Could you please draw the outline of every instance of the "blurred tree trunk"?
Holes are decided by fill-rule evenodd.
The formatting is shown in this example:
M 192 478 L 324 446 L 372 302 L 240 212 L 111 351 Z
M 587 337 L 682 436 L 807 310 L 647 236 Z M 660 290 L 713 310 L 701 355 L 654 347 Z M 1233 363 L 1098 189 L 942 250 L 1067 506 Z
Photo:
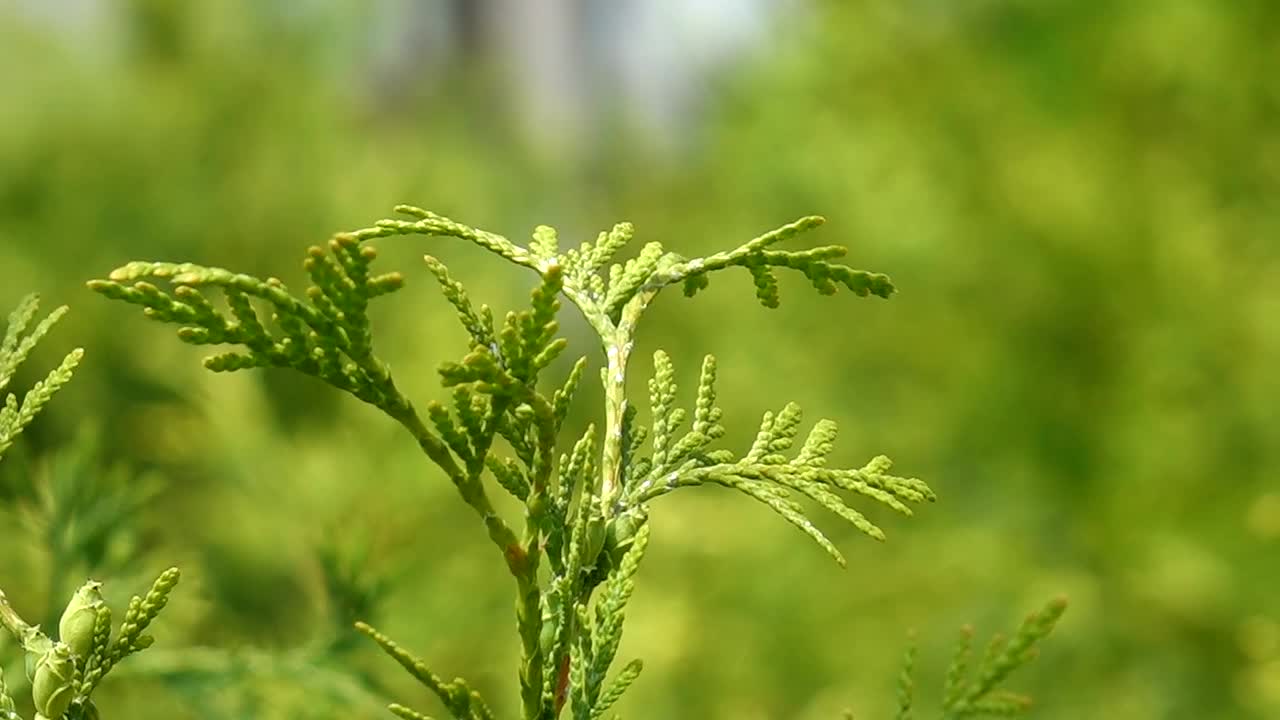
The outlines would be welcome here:
M 483 57 L 488 53 L 486 25 L 485 17 L 493 14 L 494 0 L 451 0 L 449 12 L 458 55 L 464 58 Z

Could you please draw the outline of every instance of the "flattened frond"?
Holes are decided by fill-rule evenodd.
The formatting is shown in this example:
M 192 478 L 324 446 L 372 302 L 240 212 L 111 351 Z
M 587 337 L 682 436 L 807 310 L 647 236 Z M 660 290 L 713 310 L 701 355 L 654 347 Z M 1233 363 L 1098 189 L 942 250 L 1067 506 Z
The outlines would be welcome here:
M 803 495 L 875 540 L 886 538 L 882 530 L 849 504 L 842 491 L 872 499 L 906 516 L 913 514 L 908 504 L 934 500 L 933 491 L 920 480 L 889 475 L 890 461 L 881 455 L 858 469 L 829 468 L 826 463 L 836 437 L 836 424 L 822 419 L 812 429 L 798 452 L 790 461 L 785 455 L 794 448 L 803 415 L 798 405 L 790 403 L 776 413 L 766 412 L 750 448 L 740 459 L 728 450 L 710 450 L 709 443 L 723 435 L 719 410 L 715 405 L 715 359 L 709 355 L 704 361 L 690 431 L 674 443 L 670 436 L 676 420 L 684 418 L 685 410 L 673 407 L 675 394 L 674 371 L 666 354 L 656 353 L 655 374 L 649 385 L 654 416 L 655 439 L 652 457 L 628 460 L 629 471 L 622 507 L 638 507 L 679 487 L 711 483 L 729 487 L 762 503 L 809 536 L 843 566 L 844 558 L 827 536 L 817 528 L 792 493 Z
M 368 270 L 377 253 L 351 234 L 338 234 L 328 243 L 328 251 L 312 246 L 303 264 L 311 280 L 305 300 L 291 295 L 283 282 L 273 278 L 262 279 L 219 268 L 185 263 L 131 262 L 109 273 L 108 279 L 90 281 L 89 287 L 106 297 L 141 306 L 148 318 L 179 325 L 178 339 L 194 345 L 238 345 L 244 349 L 207 357 L 204 365 L 212 371 L 233 371 L 256 367 L 286 367 L 311 375 L 391 413 L 402 400 L 384 364 L 374 355 L 367 309 L 370 300 L 403 287 L 403 279 L 397 272 L 373 277 Z M 219 290 L 227 301 L 228 312 L 219 311 L 204 293 Z M 152 281 L 168 284 L 167 292 Z M 262 316 L 269 311 L 270 329 Z

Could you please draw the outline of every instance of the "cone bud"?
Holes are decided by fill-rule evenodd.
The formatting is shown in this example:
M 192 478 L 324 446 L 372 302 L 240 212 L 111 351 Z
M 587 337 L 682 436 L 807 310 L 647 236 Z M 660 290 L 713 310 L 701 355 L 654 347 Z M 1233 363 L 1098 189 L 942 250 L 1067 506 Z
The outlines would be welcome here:
M 64 610 L 59 623 L 59 639 L 69 647 L 72 654 L 79 658 L 87 658 L 92 648 L 93 641 L 98 612 L 104 605 L 103 597 L 101 593 L 101 583 L 90 580 L 80 587 L 75 593 Z
M 37 663 L 32 688 L 32 697 L 38 713 L 52 720 L 57 720 L 64 715 L 74 695 L 73 680 L 75 669 L 70 649 L 63 643 L 59 642 L 43 655 Z

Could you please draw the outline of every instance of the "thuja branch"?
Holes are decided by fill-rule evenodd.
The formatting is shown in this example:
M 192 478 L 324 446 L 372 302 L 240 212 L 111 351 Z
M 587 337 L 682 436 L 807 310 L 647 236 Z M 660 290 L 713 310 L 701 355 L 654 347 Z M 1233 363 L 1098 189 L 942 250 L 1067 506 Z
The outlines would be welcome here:
M 275 278 L 262 279 L 222 269 L 186 263 L 134 262 L 112 271 L 108 279 L 89 282 L 90 288 L 106 296 L 142 306 L 148 318 L 182 325 L 178 339 L 193 345 L 240 345 L 241 352 L 228 352 L 206 357 L 205 366 L 216 373 L 259 367 L 285 367 L 313 376 L 378 408 L 404 426 L 425 453 L 455 485 L 460 495 L 483 519 L 494 542 L 505 548 L 515 536 L 494 510 L 481 483 L 457 465 L 443 441 L 426 427 L 412 402 L 399 391 L 385 363 L 375 353 L 367 311 L 370 301 L 402 288 L 404 278 L 398 273 L 372 275 L 368 269 L 377 251 L 344 234 L 330 241 L 328 251 L 316 246 L 308 250 L 303 265 L 311 282 L 304 299 L 293 296 L 283 282 Z M 226 300 L 226 310 L 215 307 L 205 292 L 220 291 Z M 154 282 L 170 283 L 173 292 L 162 291 Z M 263 320 L 267 314 L 273 329 Z
M 602 462 L 601 512 L 607 517 L 613 514 L 621 477 L 626 375 L 637 324 L 644 311 L 663 288 L 679 283 L 689 297 L 708 286 L 710 273 L 734 267 L 747 268 L 756 287 L 756 297 L 765 307 L 776 308 L 780 300 L 773 268 L 786 268 L 802 272 L 820 294 L 834 294 L 840 285 L 859 295 L 890 296 L 895 290 L 887 275 L 862 271 L 830 262 L 847 254 L 845 247 L 826 246 L 800 251 L 770 249 L 776 245 L 825 222 L 818 215 L 802 218 L 755 238 L 731 250 L 692 260 L 665 250 L 659 242 L 647 243 L 635 259 L 609 266 L 608 283 L 599 272 L 632 238 L 634 230 L 629 223 L 622 223 L 588 243 L 559 254 L 556 231 L 540 225 L 529 248 L 522 248 L 501 235 L 474 228 L 419 208 L 403 205 L 395 209 L 415 220 L 384 219 L 373 226 L 349 234 L 360 239 L 409 234 L 455 237 L 470 241 L 518 265 L 541 270 L 549 264 L 564 265 L 563 292 L 580 310 L 601 339 L 607 362 L 602 374 L 606 398 L 606 429 Z
M 78 348 L 70 352 L 57 367 L 25 393 L 20 404 L 15 394 L 5 392 L 17 369 L 26 359 L 35 346 L 67 312 L 66 306 L 59 307 L 38 323 L 32 325 L 39 308 L 39 297 L 33 294 L 25 297 L 8 317 L 5 334 L 0 341 L 0 451 L 0 458 L 10 448 L 15 439 L 35 418 L 49 401 L 71 378 L 83 355 L 83 350 Z
M 112 612 L 103 599 L 100 582 L 89 580 L 76 591 L 61 614 L 56 634 L 43 632 L 40 627 L 26 622 L 10 605 L 4 592 L 0 589 L 0 626 L 11 635 L 26 655 L 27 678 L 31 685 L 32 701 L 37 711 L 36 720 L 97 720 L 98 712 L 91 697 L 98 684 L 120 661 L 151 646 L 155 639 L 144 632 L 164 608 L 179 578 L 179 570 L 171 568 L 160 574 L 145 595 L 132 597 L 113 639 Z M 17 718 L 13 703 L 0 674 L 0 719 Z
M 794 404 L 765 416 L 754 442 L 743 455 L 711 446 L 724 434 L 715 400 L 715 359 L 705 359 L 693 411 L 678 408 L 671 361 L 658 352 L 650 389 L 651 423 L 644 426 L 626 392 L 629 365 L 641 316 L 663 289 L 678 283 L 689 297 L 707 286 L 711 274 L 735 268 L 747 270 L 758 302 L 771 309 L 779 305 L 777 270 L 797 270 L 823 295 L 844 287 L 858 295 L 888 297 L 894 290 L 888 277 L 835 263 L 845 248 L 779 249 L 780 244 L 823 223 L 821 217 L 804 217 L 721 253 L 690 259 L 649 242 L 630 261 L 612 262 L 635 234 L 626 222 L 562 252 L 556 230 L 540 225 L 527 246 L 418 208 L 399 206 L 404 217 L 335 236 L 326 248 L 310 248 L 303 263 L 311 283 L 303 298 L 290 294 L 283 282 L 188 263 L 134 262 L 89 285 L 104 296 L 141 306 L 152 319 L 180 325 L 178 336 L 185 343 L 235 347 L 205 361 L 214 372 L 283 366 L 311 375 L 384 411 L 404 428 L 483 521 L 516 584 L 516 619 L 522 650 L 519 676 L 521 716 L 527 720 L 548 720 L 570 705 L 575 719 L 598 718 L 639 675 L 642 665 L 633 660 L 606 685 L 622 632 L 622 618 L 648 538 L 649 502 L 680 487 L 718 483 L 762 502 L 805 532 L 843 564 L 843 558 L 792 495 L 805 496 L 874 538 L 884 533 L 845 501 L 854 494 L 910 515 L 908 504 L 934 499 L 924 482 L 888 475 L 889 460 L 878 457 L 859 469 L 828 468 L 835 423 L 819 421 L 794 457 L 788 458 L 801 422 Z M 424 416 L 400 390 L 376 352 L 366 310 L 370 301 L 398 289 L 404 281 L 398 273 L 372 274 L 373 240 L 402 234 L 462 238 L 539 275 L 527 308 L 507 313 L 499 325 L 487 305 L 474 306 L 464 288 L 435 256 L 424 260 L 469 336 L 463 358 L 439 367 L 449 400 L 427 403 Z M 605 403 L 600 434 L 591 426 L 569 449 L 559 436 L 588 360 L 584 356 L 552 391 L 543 390 L 542 373 L 568 346 L 557 334 L 560 296 L 574 304 L 598 336 Z M 456 718 L 487 718 L 487 706 L 463 681 L 443 682 L 406 651 L 367 625 L 361 628 L 436 695 Z M 522 523 L 511 523 L 497 514 L 487 492 L 494 484 L 523 504 Z M 403 718 L 422 715 L 398 704 L 391 709 Z M 208 293 L 221 293 L 225 303 L 217 307 Z
M 1012 674 L 1038 657 L 1040 644 L 1053 631 L 1068 606 L 1065 598 L 1056 598 L 1039 610 L 1028 615 L 1011 637 L 1000 634 L 993 635 L 977 664 L 973 662 L 973 628 L 963 627 L 946 671 L 942 695 L 942 720 L 966 720 L 970 718 L 1011 717 L 1022 715 L 1030 709 L 1032 701 L 1025 695 L 1007 690 L 1002 685 Z M 914 704 L 916 648 L 913 641 L 908 647 L 898 681 L 896 717 L 905 720 L 911 717 Z
M 180 576 L 177 568 L 171 568 L 160 575 L 145 596 L 133 596 L 116 636 L 112 638 L 111 611 L 102 598 L 100 582 L 88 580 L 75 592 L 60 616 L 56 636 L 24 620 L 10 604 L 6 593 L 0 588 L 0 628 L 9 633 L 26 654 L 26 669 L 37 720 L 96 720 L 98 713 L 90 695 L 105 675 L 122 659 L 150 647 L 155 638 L 143 633 L 164 607 Z M 39 304 L 37 295 L 28 295 L 9 316 L 4 337 L 0 342 L 0 393 L 6 389 L 16 371 L 35 346 L 67 311 L 62 306 L 33 327 Z M 67 355 L 60 365 L 27 391 L 20 404 L 12 393 L 7 395 L 0 411 L 0 457 L 10 447 L 15 437 L 27 427 L 57 391 L 69 381 L 84 352 L 78 348 Z M 18 719 L 13 698 L 0 670 L 0 720 Z

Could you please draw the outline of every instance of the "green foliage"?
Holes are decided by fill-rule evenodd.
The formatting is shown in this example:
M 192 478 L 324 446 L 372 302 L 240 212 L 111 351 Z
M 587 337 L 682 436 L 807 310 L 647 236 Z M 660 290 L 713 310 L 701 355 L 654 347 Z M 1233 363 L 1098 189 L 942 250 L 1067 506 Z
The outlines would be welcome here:
M 356 627 L 375 641 L 385 652 L 402 665 L 411 675 L 435 694 L 454 717 L 463 720 L 492 720 L 493 715 L 480 695 L 461 678 L 446 682 L 430 670 L 425 663 L 370 626 L 361 622 Z M 388 708 L 396 715 L 413 720 L 419 720 L 425 716 L 399 704 L 393 704 Z
M 370 248 L 362 248 L 351 236 L 338 236 L 330 243 L 328 255 L 321 247 L 310 247 L 304 266 L 312 281 L 304 300 L 292 296 L 278 279 L 261 280 L 242 274 L 188 264 L 132 263 L 112 272 L 111 281 L 92 282 L 90 287 L 108 296 L 144 306 L 148 316 L 158 321 L 184 324 L 179 339 L 194 345 L 242 345 L 246 352 L 220 354 L 206 358 L 205 367 L 216 372 L 258 367 L 289 367 L 325 381 L 389 412 L 398 397 L 382 362 L 373 354 L 367 310 L 369 300 L 401 288 L 403 280 L 398 274 L 371 277 L 368 268 L 376 253 Z M 201 291 L 205 287 L 223 292 L 230 315 L 215 308 Z M 265 302 L 272 310 L 271 319 L 279 329 L 272 334 L 266 328 L 253 301 Z M 171 297 L 146 280 L 169 281 L 176 287 Z
M 156 474 L 134 470 L 119 463 L 105 466 L 101 429 L 90 424 L 69 443 L 38 463 L 28 463 L 21 453 L 5 461 L 5 474 L 17 480 L 15 501 L 0 508 L 0 522 L 18 529 L 45 568 L 44 610 L 38 617 L 42 623 L 56 620 L 66 596 L 84 576 L 132 577 L 148 541 L 144 518 L 147 509 L 153 506 L 165 485 Z
M 999 634 L 993 636 L 980 662 L 971 668 L 973 630 L 967 627 L 963 629 L 945 676 L 942 709 L 942 720 L 990 717 L 1010 717 L 1022 715 L 1031 707 L 1031 698 L 1002 689 L 1002 684 L 1011 674 L 1037 657 L 1040 643 L 1050 634 L 1066 609 L 1066 600 L 1056 599 L 1037 612 L 1030 614 L 1009 639 Z M 907 653 L 899 681 L 897 719 L 908 720 L 912 717 L 914 682 L 915 649 L 911 646 Z
M 12 607 L 4 591 L 0 589 L 0 624 L 24 650 L 36 720 L 96 720 L 99 713 L 90 697 L 100 681 L 121 659 L 152 646 L 155 638 L 143 633 L 164 607 L 179 577 L 179 570 L 171 568 L 160 575 L 145 595 L 132 597 L 116 636 L 112 638 L 111 611 L 100 594 L 101 583 L 89 580 L 76 591 L 60 615 L 56 640 L 22 618 Z M 20 364 L 67 310 L 62 306 L 31 328 L 38 309 L 38 296 L 28 295 L 9 317 L 6 333 L 0 345 L 0 392 L 6 388 Z M 66 356 L 60 366 L 27 391 L 20 405 L 13 394 L 9 394 L 0 413 L 0 456 L 11 446 L 15 437 L 34 420 L 35 416 L 59 389 L 69 381 L 84 352 L 78 348 Z M 90 508 L 83 514 L 80 542 L 93 542 L 96 533 L 108 532 L 121 507 Z M 19 718 L 15 702 L 0 670 L 0 719 L 13 720 Z M 59 503 L 52 517 L 66 519 L 78 514 Z M 49 535 L 59 540 L 68 534 L 55 524 Z M 92 493 L 71 493 L 70 501 L 87 501 Z M 98 517 L 88 514 L 97 509 Z
M 11 447 L 15 439 L 32 421 L 52 396 L 68 382 L 83 356 L 83 350 L 78 348 L 67 355 L 59 366 L 25 393 L 20 404 L 15 394 L 5 392 L 16 371 L 35 346 L 66 313 L 66 307 L 59 307 L 32 328 L 32 323 L 38 312 L 39 298 L 33 294 L 25 297 L 9 316 L 4 336 L 0 343 L 0 396 L 4 403 L 0 410 L 0 457 Z
M 1011 638 L 998 634 L 993 637 L 978 667 L 971 667 L 973 628 L 966 626 L 962 631 L 945 674 L 940 720 L 963 720 L 968 718 L 1024 716 L 1032 706 L 1031 698 L 1005 690 L 1000 686 L 1011 674 L 1037 657 L 1040 642 L 1052 632 L 1066 608 L 1066 599 L 1059 598 L 1027 617 Z M 916 717 L 915 676 L 918 651 L 914 635 L 908 644 L 897 680 L 895 720 L 911 720 Z M 851 711 L 844 711 L 843 720 L 854 720 L 857 716 Z
M 847 245 L 866 267 L 889 270 L 904 295 L 869 312 L 809 293 L 800 273 L 779 272 L 782 314 L 749 308 L 748 270 L 732 271 L 691 304 L 660 300 L 637 340 L 640 373 L 656 346 L 671 353 L 685 392 L 696 386 L 696 359 L 715 353 L 730 448 L 745 453 L 762 412 L 796 399 L 811 419 L 832 417 L 842 433 L 831 462 L 852 466 L 885 451 L 905 473 L 927 478 L 946 503 L 902 534 L 891 511 L 853 502 L 894 541 L 877 547 L 815 507 L 814 521 L 847 556 L 856 574 L 826 572 L 827 556 L 786 540 L 792 527 L 715 487 L 661 502 L 623 653 L 645 657 L 645 676 L 617 706 L 627 717 L 820 718 L 849 698 L 880 699 L 860 717 L 893 717 L 887 679 L 902 627 L 944 628 L 994 617 L 1062 588 L 1071 592 L 1073 623 L 1019 684 L 1042 700 L 1033 718 L 1194 717 L 1253 720 L 1279 717 L 1275 551 L 1280 532 L 1280 444 L 1273 442 L 1280 352 L 1274 281 L 1279 265 L 1274 69 L 1264 59 L 1280 41 L 1280 3 L 916 3 L 815 0 L 763 23 L 767 37 L 725 60 L 661 143 L 608 88 L 591 83 L 585 112 L 561 107 L 568 131 L 542 113 L 522 113 L 491 75 L 501 41 L 451 45 L 468 54 L 431 68 L 440 45 L 396 41 L 423 25 L 386 16 L 421 3 L 316 2 L 286 13 L 280 3 L 125 0 L 66 24 L 8 2 L 0 64 L 14 98 L 0 113 L 0 288 L 40 287 L 46 303 L 73 305 L 57 329 L 94 359 L 0 465 L 0 512 L 23 506 L 23 472 L 61 466 L 54 443 L 89 415 L 104 423 L 101 464 L 162 473 L 176 483 L 134 518 L 142 551 L 173 553 L 210 599 L 174 606 L 164 637 L 241 648 L 239 670 L 197 686 L 197 667 L 234 667 L 191 650 L 190 671 L 104 686 L 101 702 L 128 702 L 138 720 L 178 717 L 177 698 L 200 720 L 306 718 L 296 690 L 322 674 L 301 653 L 330 622 L 305 610 L 328 607 L 308 545 L 309 526 L 373 528 L 389 536 L 374 565 L 426 561 L 431 572 L 399 575 L 373 623 L 448 669 L 464 670 L 504 716 L 516 714 L 493 674 L 506 666 L 507 574 L 471 570 L 477 552 L 448 483 L 421 484 L 413 445 L 369 422 L 369 408 L 282 372 L 202 377 L 191 351 L 74 292 L 86 272 L 136 258 L 194 259 L 289 280 L 296 250 L 399 196 L 430 198 L 431 207 L 514 229 L 554 216 L 564 249 L 610 225 L 619 207 L 651 238 L 692 257 L 819 208 L 831 219 L 812 239 Z M 417 400 L 436 399 L 427 370 L 456 340 L 420 269 L 394 303 L 373 305 L 378 349 Z M 474 297 L 503 310 L 520 305 L 521 278 L 478 262 L 477 253 L 425 250 L 443 257 Z M 48 623 L 38 534 L 0 542 L 0 571 Z M 18 394 L 56 364 L 57 336 L 14 379 Z M 177 654 L 158 646 L 114 672 L 163 667 Z M 562 454 L 592 420 L 575 404 Z M 115 570 L 72 571 L 69 578 L 123 579 Z M 409 695 L 392 671 L 376 694 Z M 578 401 L 597 396 L 594 357 Z M 366 719 L 383 711 L 342 704 L 338 713 Z M 518 138 L 519 121 L 533 117 L 540 135 Z M 566 320 L 563 333 L 581 355 L 578 326 Z M 209 548 L 233 543 L 236 563 Z M 560 130 L 570 147 L 540 142 Z
M 155 639 L 145 631 L 164 608 L 179 578 L 179 570 L 170 568 L 159 575 L 147 592 L 130 600 L 119 628 L 112 637 L 112 611 L 102 598 L 101 583 L 90 580 L 78 589 L 62 612 L 57 639 L 26 622 L 10 605 L 7 596 L 0 590 L 0 624 L 25 651 L 28 678 L 37 720 L 96 720 L 99 711 L 90 697 L 103 678 L 124 658 L 151 647 Z M 17 718 L 16 705 L 0 675 L 0 713 L 0 717 Z
M 655 354 L 655 377 L 650 382 L 650 404 L 653 409 L 652 455 L 635 459 L 628 469 L 620 502 L 625 507 L 643 508 L 650 501 L 679 487 L 714 483 L 731 488 L 765 504 L 815 540 L 843 566 L 846 562 L 834 545 L 807 517 L 802 506 L 790 497 L 793 492 L 808 497 L 869 536 L 883 541 L 884 532 L 847 504 L 837 491 L 848 491 L 875 500 L 904 515 L 913 514 L 908 504 L 935 499 L 931 490 L 922 480 L 889 476 L 890 460 L 881 455 L 859 469 L 834 469 L 826 467 L 826 456 L 831 452 L 836 433 L 835 422 L 821 419 L 810 431 L 796 456 L 790 460 L 784 454 L 793 447 L 801 422 L 801 410 L 792 402 L 777 413 L 765 413 L 755 440 L 745 455 L 737 458 L 731 451 L 708 449 L 709 444 L 725 432 L 718 422 L 721 412 L 714 404 L 715 357 L 705 357 L 691 430 L 676 441 L 675 430 L 685 422 L 688 412 L 673 406 L 676 389 L 670 360 L 661 351 Z
M 601 717 L 620 697 L 641 672 L 642 662 L 634 659 L 626 665 L 607 688 L 603 684 L 615 658 L 622 635 L 626 606 L 634 589 L 634 577 L 648 544 L 649 526 L 645 523 L 634 535 L 630 546 L 604 584 L 596 601 L 592 621 L 584 604 L 577 606 L 577 639 L 571 652 L 570 677 L 574 720 L 590 720 Z
M 909 516 L 909 504 L 935 498 L 925 482 L 889 475 L 889 459 L 879 456 L 858 470 L 827 467 L 837 429 L 833 421 L 819 420 L 792 458 L 802 416 L 795 403 L 765 415 L 753 443 L 743 456 L 710 445 L 725 434 L 716 400 L 716 360 L 705 357 L 692 412 L 676 406 L 675 369 L 665 353 L 657 351 L 649 391 L 650 427 L 639 424 L 636 404 L 626 395 L 626 377 L 638 321 L 662 288 L 682 283 L 688 296 L 707 285 L 708 274 L 735 267 L 748 268 L 763 306 L 778 306 L 775 267 L 801 271 L 821 294 L 832 294 L 838 282 L 859 295 L 889 296 L 894 288 L 886 276 L 830 263 L 845 252 L 835 245 L 797 252 L 773 247 L 822 223 L 821 217 L 802 218 L 728 251 L 690 260 L 650 242 L 633 259 L 600 270 L 635 234 L 627 223 L 562 254 L 556 230 L 540 225 L 527 249 L 503 237 L 412 206 L 396 207 L 412 220 L 382 220 L 373 227 L 334 236 L 329 254 L 312 247 L 303 265 L 312 280 L 307 303 L 289 294 L 282 282 L 189 263 L 131 262 L 88 286 L 107 297 L 143 307 L 148 318 L 179 325 L 178 338 L 190 344 L 239 346 L 239 350 L 209 357 L 204 365 L 215 372 L 284 366 L 321 379 L 380 409 L 404 427 L 478 515 L 516 583 L 516 615 L 521 651 L 518 679 L 524 720 L 551 720 L 568 704 L 576 720 L 600 719 L 638 677 L 643 664 L 632 660 L 607 683 L 622 635 L 625 612 L 650 535 L 649 506 L 654 499 L 682 487 L 717 483 L 758 500 L 810 536 L 842 565 L 845 561 L 833 543 L 815 527 L 793 493 L 808 498 L 871 537 L 883 539 L 883 531 L 845 501 L 843 492 L 873 500 Z M 461 238 L 539 275 L 527 309 L 508 312 L 499 327 L 487 305 L 477 307 L 439 258 L 424 259 L 467 334 L 468 352 L 438 369 L 451 401 L 427 403 L 425 423 L 411 400 L 399 391 L 386 364 L 374 355 L 367 302 L 403 285 L 399 273 L 371 276 L 372 239 L 415 234 Z M 590 425 L 568 453 L 561 453 L 562 426 L 588 360 L 584 356 L 550 395 L 540 388 L 542 374 L 569 344 L 558 336 L 561 295 L 577 307 L 597 335 L 605 362 L 600 372 L 605 402 L 602 439 Z M 485 720 L 494 716 L 480 694 L 463 680 L 443 681 L 421 660 L 363 621 L 356 626 L 430 690 L 458 720 Z M 523 505 L 523 527 L 519 529 L 499 514 L 489 497 L 489 479 Z M 202 290 L 221 289 L 228 310 L 218 309 Z M 391 712 L 408 719 L 427 716 L 396 703 Z M 253 301 L 271 308 L 268 325 Z M 503 455 L 500 438 L 515 457 Z

